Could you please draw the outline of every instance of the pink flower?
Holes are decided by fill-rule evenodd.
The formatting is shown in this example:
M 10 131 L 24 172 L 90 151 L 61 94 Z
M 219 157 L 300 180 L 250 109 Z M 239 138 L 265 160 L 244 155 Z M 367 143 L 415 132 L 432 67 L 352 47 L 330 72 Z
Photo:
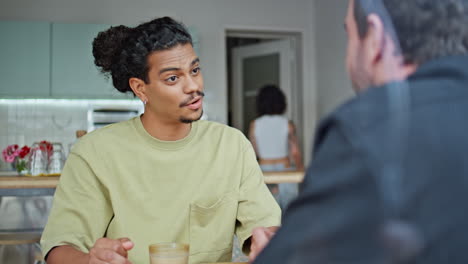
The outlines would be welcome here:
M 14 162 L 15 158 L 19 155 L 18 150 L 18 145 L 16 144 L 12 145 L 10 145 L 3 150 L 2 153 L 3 158 L 7 163 L 11 163 Z
M 8 163 L 10 163 L 14 162 L 15 158 L 14 156 L 9 156 L 4 160 Z

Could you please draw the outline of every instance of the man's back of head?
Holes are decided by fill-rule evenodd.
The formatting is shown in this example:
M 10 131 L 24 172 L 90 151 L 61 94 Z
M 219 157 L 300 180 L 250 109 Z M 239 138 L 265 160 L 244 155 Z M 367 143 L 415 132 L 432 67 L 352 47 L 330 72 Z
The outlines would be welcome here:
M 418 67 L 432 60 L 443 57 L 468 54 L 468 0 L 350 0 L 346 22 L 348 38 L 347 67 L 355 89 L 359 92 L 365 90 L 371 86 L 378 86 L 393 81 L 399 81 L 404 80 L 416 71 Z
M 394 31 L 398 41 L 404 58 L 406 63 L 414 63 L 419 65 L 433 59 L 445 56 L 468 54 L 468 0 L 355 0 L 354 12 L 359 32 L 362 38 L 368 30 L 367 16 L 372 13 L 377 13 L 382 19 L 388 31 Z

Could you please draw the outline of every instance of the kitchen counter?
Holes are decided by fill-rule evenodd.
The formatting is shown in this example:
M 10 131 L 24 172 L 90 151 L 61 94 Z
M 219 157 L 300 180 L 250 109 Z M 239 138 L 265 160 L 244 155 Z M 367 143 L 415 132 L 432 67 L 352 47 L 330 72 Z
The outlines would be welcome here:
M 13 175 L 4 175 L 0 177 L 0 196 L 34 196 L 49 195 L 53 195 L 54 192 L 59 180 L 59 176 L 52 176 L 40 177 L 42 176 L 33 177 Z
M 266 185 L 267 184 L 290 183 L 299 183 L 303 180 L 305 172 L 303 171 L 279 171 L 275 172 L 263 172 L 265 181 Z
M 0 177 L 0 196 L 29 196 L 50 195 L 52 196 L 59 181 L 59 176 L 38 176 L 34 177 L 13 175 L 12 174 L 8 175 L 6 173 Z M 302 182 L 304 175 L 304 171 L 285 171 L 281 172 L 264 172 L 265 184 L 290 183 L 298 183 Z
M 39 176 L 35 177 L 21 176 L 16 176 L 10 175 L 12 176 L 0 176 L 0 189 L 9 189 L 32 188 L 55 188 L 57 185 L 59 180 L 59 176 L 47 176 L 43 177 Z

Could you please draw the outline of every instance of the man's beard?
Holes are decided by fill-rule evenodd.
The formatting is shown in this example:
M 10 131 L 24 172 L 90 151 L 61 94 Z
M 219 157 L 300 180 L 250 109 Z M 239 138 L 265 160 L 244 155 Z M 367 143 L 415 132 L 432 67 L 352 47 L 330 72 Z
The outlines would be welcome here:
M 179 120 L 180 120 L 180 122 L 184 123 L 189 124 L 196 121 L 200 120 L 203 114 L 203 108 L 200 114 L 197 118 L 191 119 L 184 117 L 181 116 Z
M 201 96 L 202 98 L 206 95 L 205 94 L 203 91 L 196 91 L 195 93 L 191 95 L 191 97 L 186 99 L 185 101 L 180 104 L 180 107 L 183 107 L 187 105 L 191 101 L 195 98 L 195 95 Z M 200 115 L 196 118 L 192 119 L 188 118 L 182 116 L 179 118 L 180 122 L 184 123 L 189 124 L 196 121 L 200 120 L 203 114 L 203 110 L 202 108 Z

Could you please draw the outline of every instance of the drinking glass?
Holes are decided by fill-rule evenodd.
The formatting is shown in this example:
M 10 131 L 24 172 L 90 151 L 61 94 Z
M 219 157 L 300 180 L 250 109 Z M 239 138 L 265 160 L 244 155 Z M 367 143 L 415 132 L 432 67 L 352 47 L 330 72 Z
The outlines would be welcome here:
M 149 245 L 150 264 L 188 264 L 189 250 L 189 245 L 180 243 L 159 243 L 155 244 Z
M 51 174 L 57 174 L 61 173 L 64 164 L 65 156 L 63 151 L 63 147 L 61 143 L 53 143 L 53 149 L 50 159 L 49 157 L 48 169 L 48 173 Z
M 32 176 L 36 176 L 40 175 L 45 174 L 47 173 L 47 169 L 48 159 L 47 155 L 45 151 L 38 146 L 40 145 L 36 143 L 32 146 L 31 151 L 31 153 L 29 159 L 28 165 L 30 173 Z

